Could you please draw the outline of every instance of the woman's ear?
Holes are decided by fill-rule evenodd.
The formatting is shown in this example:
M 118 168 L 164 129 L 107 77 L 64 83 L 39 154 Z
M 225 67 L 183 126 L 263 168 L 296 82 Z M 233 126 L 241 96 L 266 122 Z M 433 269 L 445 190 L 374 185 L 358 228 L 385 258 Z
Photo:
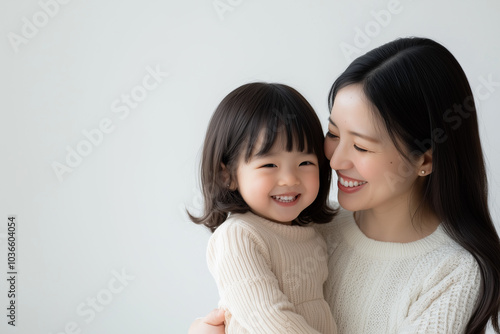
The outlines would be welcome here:
M 432 173 L 433 168 L 432 159 L 432 151 L 433 150 L 429 149 L 420 157 L 419 162 L 420 166 L 419 164 L 418 172 L 419 176 L 426 176 Z
M 221 181 L 224 186 L 230 190 L 235 190 L 237 189 L 237 185 L 235 180 L 233 180 L 229 171 L 225 165 L 226 164 L 221 163 Z

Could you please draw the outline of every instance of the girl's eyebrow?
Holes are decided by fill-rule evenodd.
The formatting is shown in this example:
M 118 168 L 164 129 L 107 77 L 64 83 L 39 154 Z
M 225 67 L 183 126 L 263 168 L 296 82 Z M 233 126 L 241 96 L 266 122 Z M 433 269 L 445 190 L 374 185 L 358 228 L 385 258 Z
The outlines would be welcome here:
M 353 131 L 349 131 L 349 134 L 356 136 L 374 143 L 379 144 L 381 143 L 379 139 L 363 134 Z M 329 123 L 338 128 L 337 126 L 331 118 L 329 117 L 328 119 Z
M 252 157 L 257 158 L 264 158 L 271 157 L 277 154 L 270 151 L 267 152 L 263 153 L 259 153 L 259 152 L 253 155 L 252 156 Z

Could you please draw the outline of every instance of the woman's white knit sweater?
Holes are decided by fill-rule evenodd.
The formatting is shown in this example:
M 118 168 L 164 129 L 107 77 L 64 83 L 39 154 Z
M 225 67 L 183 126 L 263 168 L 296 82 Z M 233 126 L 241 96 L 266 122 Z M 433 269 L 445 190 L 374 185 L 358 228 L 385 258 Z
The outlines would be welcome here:
M 323 296 L 323 286 L 328 274 L 326 248 L 325 241 L 313 227 L 295 226 L 285 225 L 269 221 L 248 212 L 244 214 L 234 214 L 215 231 L 209 241 L 207 252 L 207 259 L 209 268 L 216 281 L 220 296 L 219 307 L 226 309 L 226 333 L 263 333 L 267 334 L 280 333 L 324 333 L 333 334 L 337 332 L 330 308 Z
M 316 229 L 325 237 L 328 246 L 329 260 L 329 276 L 325 286 L 325 296 L 331 308 L 339 333 L 347 334 L 430 333 L 443 333 L 458 334 L 463 333 L 478 298 L 480 283 L 480 273 L 478 265 L 473 256 L 451 239 L 440 226 L 429 236 L 416 242 L 406 243 L 379 242 L 368 238 L 363 234 L 354 221 L 352 212 L 341 210 L 332 223 L 321 225 L 316 225 Z

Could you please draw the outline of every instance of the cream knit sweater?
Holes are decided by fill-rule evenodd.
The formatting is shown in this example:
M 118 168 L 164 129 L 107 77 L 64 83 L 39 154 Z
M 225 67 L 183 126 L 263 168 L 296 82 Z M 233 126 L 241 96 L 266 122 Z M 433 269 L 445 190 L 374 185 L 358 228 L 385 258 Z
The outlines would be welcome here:
M 476 262 L 472 255 L 448 237 L 440 225 L 434 233 L 419 241 L 408 243 L 392 243 L 375 241 L 366 237 L 359 229 L 354 221 L 352 212 L 341 210 L 332 223 L 316 226 L 318 231 L 325 236 L 328 245 L 329 261 L 329 276 L 325 286 L 325 296 L 332 310 L 339 333 L 347 334 L 432 333 L 443 333 L 458 334 L 463 333 L 478 297 L 478 290 L 480 286 L 480 272 Z
M 336 334 L 336 328 L 329 305 L 325 301 L 323 293 L 323 285 L 328 275 L 327 266 L 326 245 L 324 240 L 313 227 L 291 226 L 272 222 L 248 212 L 244 214 L 234 214 L 216 230 L 209 240 L 207 255 L 208 266 L 217 283 L 220 296 L 219 307 L 226 309 L 226 333 L 263 333 L 267 334 L 280 333 L 321 333 Z

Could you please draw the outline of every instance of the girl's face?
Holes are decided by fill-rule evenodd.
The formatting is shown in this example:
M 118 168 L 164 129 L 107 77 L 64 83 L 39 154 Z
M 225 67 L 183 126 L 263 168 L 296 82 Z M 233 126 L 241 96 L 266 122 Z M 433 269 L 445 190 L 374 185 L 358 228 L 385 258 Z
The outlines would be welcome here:
M 403 159 L 390 138 L 381 121 L 375 117 L 372 104 L 365 98 L 361 85 L 353 84 L 340 89 L 335 98 L 330 117 L 328 131 L 325 140 L 325 153 L 338 177 L 338 201 L 341 206 L 349 211 L 367 210 L 371 209 L 381 211 L 393 210 L 397 208 L 408 209 L 414 185 L 419 173 L 418 160 L 412 165 Z
M 306 208 L 316 199 L 319 189 L 319 171 L 317 155 L 304 152 L 295 151 L 287 152 L 284 147 L 282 138 L 278 138 L 270 151 L 264 155 L 258 156 L 253 154 L 247 163 L 243 157 L 239 158 L 236 174 L 236 184 L 230 186 L 234 189 L 237 188 L 245 201 L 254 213 L 270 220 L 285 224 L 290 224 Z M 256 143 L 256 152 L 258 152 L 262 141 L 262 135 Z

